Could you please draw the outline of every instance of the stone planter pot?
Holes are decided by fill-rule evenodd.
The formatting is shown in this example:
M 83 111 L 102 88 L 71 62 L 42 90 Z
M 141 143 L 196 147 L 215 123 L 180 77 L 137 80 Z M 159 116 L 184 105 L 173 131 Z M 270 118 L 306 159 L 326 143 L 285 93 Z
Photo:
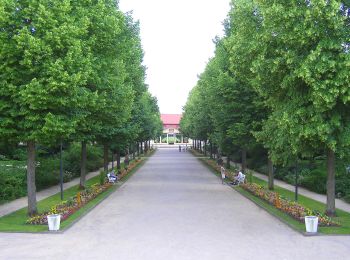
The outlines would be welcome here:
M 318 217 L 316 216 L 305 216 L 305 222 L 306 232 L 309 233 L 317 233 L 318 225 Z
M 61 215 L 59 214 L 52 214 L 47 216 L 48 224 L 49 231 L 58 231 L 60 229 L 60 225 Z

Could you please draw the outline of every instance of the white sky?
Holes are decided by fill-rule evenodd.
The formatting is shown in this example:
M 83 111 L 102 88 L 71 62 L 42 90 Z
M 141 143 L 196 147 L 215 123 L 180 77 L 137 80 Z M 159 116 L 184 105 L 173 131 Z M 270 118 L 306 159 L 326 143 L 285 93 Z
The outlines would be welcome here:
M 122 11 L 126 12 L 133 9 L 133 17 L 140 21 L 142 43 L 145 54 L 144 63 L 147 67 L 147 77 L 146 82 L 149 86 L 151 93 L 157 97 L 161 113 L 182 113 L 182 108 L 186 102 L 189 91 L 194 87 L 197 81 L 197 76 L 203 71 L 208 60 L 213 54 L 215 46 L 212 41 L 216 35 L 223 35 L 223 29 L 222 22 L 226 17 L 229 10 L 229 6 L 230 0 L 178 0 L 174 1 L 166 0 L 120 0 L 119 5 Z

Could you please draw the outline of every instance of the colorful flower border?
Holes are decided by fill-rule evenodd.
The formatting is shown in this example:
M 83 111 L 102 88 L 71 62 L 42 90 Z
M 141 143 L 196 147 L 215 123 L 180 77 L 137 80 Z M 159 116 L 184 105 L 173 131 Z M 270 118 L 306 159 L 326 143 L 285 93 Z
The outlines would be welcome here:
M 271 191 L 264 187 L 255 183 L 245 183 L 240 185 L 243 189 L 249 192 L 255 196 L 267 202 L 271 205 L 283 212 L 289 215 L 300 222 L 304 222 L 305 216 L 317 216 L 319 219 L 319 226 L 340 226 L 340 224 L 336 222 L 331 218 L 324 214 L 318 211 L 307 208 L 301 205 L 296 202 L 281 197 L 277 192 Z M 202 159 L 205 163 L 216 171 L 220 173 L 220 167 L 215 161 L 208 159 Z M 226 177 L 232 181 L 234 177 L 234 173 L 230 171 L 226 171 Z
M 109 189 L 113 185 L 107 182 L 101 185 L 97 183 L 89 187 L 84 190 L 79 192 L 74 196 L 67 200 L 55 205 L 49 210 L 30 218 L 26 222 L 26 224 L 37 225 L 48 225 L 47 216 L 53 214 L 61 214 L 61 222 L 67 219 L 73 214 L 85 205 L 94 199 L 99 195 Z M 140 159 L 134 159 L 127 167 L 127 169 L 123 169 L 119 175 L 119 179 L 122 179 L 136 167 L 142 160 Z

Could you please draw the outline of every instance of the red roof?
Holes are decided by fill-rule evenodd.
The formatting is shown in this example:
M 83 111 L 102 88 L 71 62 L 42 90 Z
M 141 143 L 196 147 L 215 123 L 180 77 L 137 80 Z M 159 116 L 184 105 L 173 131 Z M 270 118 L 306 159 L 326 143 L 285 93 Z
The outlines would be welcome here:
M 163 125 L 179 125 L 180 123 L 180 119 L 181 121 L 182 115 L 180 114 L 161 114 L 161 119 L 163 123 Z

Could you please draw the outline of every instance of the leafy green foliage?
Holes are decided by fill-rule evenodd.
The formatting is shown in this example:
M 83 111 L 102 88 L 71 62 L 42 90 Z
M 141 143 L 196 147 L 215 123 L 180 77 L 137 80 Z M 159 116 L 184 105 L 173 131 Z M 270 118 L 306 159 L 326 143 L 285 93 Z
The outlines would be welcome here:
M 0 203 L 3 202 L 19 198 L 27 195 L 26 188 L 26 172 L 25 161 L 9 160 L 0 161 Z M 42 190 L 51 186 L 59 184 L 59 154 L 47 154 L 41 153 L 41 154 L 37 161 L 36 185 L 38 190 Z M 66 150 L 64 150 L 63 163 L 65 172 L 64 173 L 64 182 L 70 181 L 74 178 L 79 176 L 80 172 L 80 146 L 78 143 L 74 143 Z M 98 169 L 103 166 L 102 149 L 100 146 L 96 146 L 88 145 L 87 154 L 87 170 L 90 172 Z
M 320 190 L 324 191 L 327 178 L 327 212 L 331 215 L 335 213 L 334 199 L 335 161 L 335 154 L 340 157 L 349 154 L 350 140 L 350 79 L 349 69 L 350 65 L 350 29 L 349 2 L 335 0 L 325 1 L 321 0 L 311 1 L 233 0 L 230 13 L 224 24 L 226 35 L 221 39 L 215 39 L 216 49 L 215 56 L 209 61 L 205 70 L 200 76 L 197 84 L 190 94 L 184 110 L 184 115 L 181 125 L 183 131 L 192 138 L 204 140 L 208 138 L 228 154 L 235 154 L 234 149 L 253 150 L 260 142 L 268 152 L 268 156 L 275 164 L 288 165 L 297 158 L 312 158 L 321 154 L 327 154 L 328 169 L 326 177 L 322 172 L 312 171 L 304 178 L 305 185 L 309 187 L 316 183 Z

